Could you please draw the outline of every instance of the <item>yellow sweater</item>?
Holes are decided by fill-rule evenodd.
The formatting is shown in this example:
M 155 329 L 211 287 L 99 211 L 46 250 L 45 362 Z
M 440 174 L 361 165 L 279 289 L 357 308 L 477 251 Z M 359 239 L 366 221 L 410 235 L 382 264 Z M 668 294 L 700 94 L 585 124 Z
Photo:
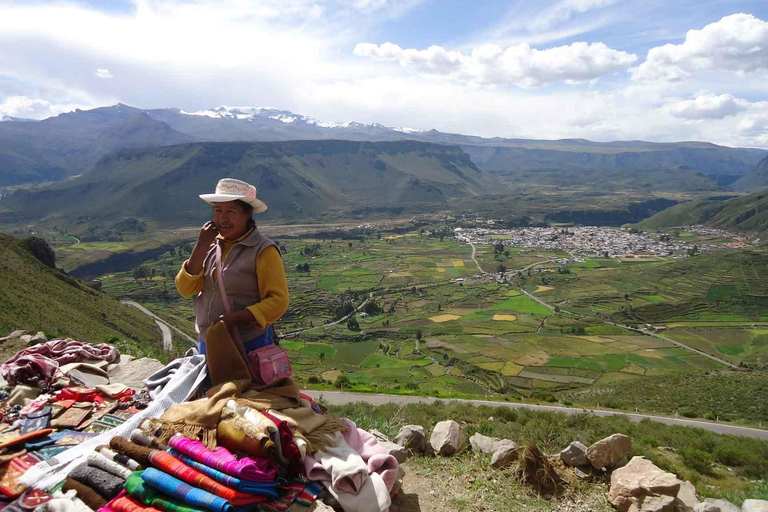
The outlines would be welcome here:
M 261 301 L 247 307 L 254 317 L 256 326 L 262 329 L 274 323 L 286 312 L 289 303 L 287 283 L 282 259 L 276 247 L 270 245 L 259 254 L 255 269 L 257 276 Z M 203 288 L 205 268 L 197 275 L 193 275 L 187 272 L 186 267 L 189 260 L 186 259 L 177 275 L 175 281 L 179 293 L 184 297 L 196 296 Z M 222 263 L 232 246 L 249 235 L 251 231 L 250 229 L 244 236 L 234 241 L 225 240 L 220 234 L 217 238 L 222 242 Z M 216 270 L 214 270 L 214 282 L 216 279 Z

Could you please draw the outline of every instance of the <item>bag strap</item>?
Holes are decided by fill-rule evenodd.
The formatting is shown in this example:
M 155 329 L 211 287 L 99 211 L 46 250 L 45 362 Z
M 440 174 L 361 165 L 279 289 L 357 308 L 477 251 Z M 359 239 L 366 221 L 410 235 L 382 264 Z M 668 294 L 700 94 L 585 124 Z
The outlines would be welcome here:
M 225 289 L 223 274 L 223 268 L 221 258 L 221 245 L 216 241 L 216 261 L 216 267 L 218 271 L 218 278 L 217 280 L 226 313 L 231 315 L 232 311 Z M 244 345 L 237 327 L 233 326 L 230 330 L 231 336 L 238 350 L 245 361 L 248 360 L 245 352 Z

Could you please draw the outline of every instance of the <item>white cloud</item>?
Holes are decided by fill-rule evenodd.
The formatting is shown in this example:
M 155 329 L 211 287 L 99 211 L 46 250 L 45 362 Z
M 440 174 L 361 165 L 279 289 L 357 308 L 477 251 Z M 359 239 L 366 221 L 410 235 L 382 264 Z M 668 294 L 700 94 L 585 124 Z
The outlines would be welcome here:
M 730 116 L 734 116 L 748 108 L 749 102 L 736 98 L 730 94 L 705 94 L 700 95 L 695 98 L 681 101 L 670 104 L 667 108 L 673 117 L 692 120 L 713 119 L 720 119 Z
M 576 15 L 585 13 L 591 10 L 603 8 L 617 3 L 623 0 L 562 0 L 542 12 L 533 20 L 529 24 L 531 31 L 547 29 L 570 19 Z
M 34 119 L 42 119 L 70 111 L 74 108 L 72 104 L 54 105 L 47 100 L 22 96 L 10 96 L 5 98 L 0 105 L 0 117 L 4 116 Z
M 699 30 L 689 30 L 682 44 L 668 44 L 650 49 L 644 62 L 632 70 L 633 78 L 640 81 L 679 81 L 702 73 L 715 72 L 735 72 L 741 74 L 768 70 L 768 22 L 763 21 L 750 14 L 741 13 L 728 16 Z
M 637 60 L 636 55 L 610 48 L 602 43 L 588 43 L 579 42 L 543 50 L 533 49 L 525 43 L 503 49 L 500 45 L 489 44 L 475 47 L 469 56 L 457 51 L 449 51 L 440 46 L 432 46 L 424 50 L 404 49 L 395 44 L 387 42 L 381 45 L 370 43 L 359 43 L 352 52 L 357 56 L 371 58 L 376 60 L 397 62 L 406 69 L 419 73 L 451 76 L 459 80 L 482 84 L 509 84 L 525 87 L 536 86 L 555 81 L 578 82 L 592 80 L 624 69 Z
M 109 70 L 107 69 L 102 68 L 98 68 L 96 71 L 95 75 L 99 78 L 104 79 L 109 79 L 113 78 L 113 76 Z

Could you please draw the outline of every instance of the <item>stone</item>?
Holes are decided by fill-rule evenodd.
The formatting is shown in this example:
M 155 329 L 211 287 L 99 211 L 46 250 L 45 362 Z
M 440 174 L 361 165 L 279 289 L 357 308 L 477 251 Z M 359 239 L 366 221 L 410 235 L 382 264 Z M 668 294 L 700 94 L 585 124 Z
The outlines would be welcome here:
M 517 461 L 519 448 L 517 444 L 509 440 L 502 440 L 497 449 L 492 456 L 491 467 L 499 469 L 508 466 Z
M 694 508 L 694 512 L 741 512 L 739 508 L 726 500 L 720 499 L 708 498 L 701 502 Z
M 430 444 L 436 453 L 442 455 L 450 455 L 461 452 L 466 448 L 467 442 L 465 431 L 463 427 L 453 420 L 445 420 L 436 424 L 432 432 L 430 439 Z
M 46 343 L 48 340 L 46 335 L 42 332 L 37 332 L 37 333 L 33 335 L 27 344 L 31 346 L 32 345 L 40 344 L 42 343 Z
M 674 498 L 672 496 L 664 495 L 659 495 L 657 496 L 644 496 L 639 500 L 631 505 L 627 512 L 675 512 Z
M 378 441 L 391 442 L 391 440 L 384 434 L 376 429 L 372 429 L 368 432 L 373 435 Z
M 326 504 L 320 500 L 316 500 L 308 509 L 308 512 L 335 512 L 334 508 Z
M 689 481 L 683 481 L 675 499 L 676 512 L 693 512 L 694 509 L 699 503 L 695 487 Z
M 34 344 L 32 343 L 31 343 L 33 336 L 33 335 L 32 335 L 27 334 L 23 335 L 18 338 L 23 344 L 29 346 Z
M 28 331 L 22 330 L 15 330 L 8 335 L 4 337 L 0 338 L 0 343 L 8 341 L 11 341 L 19 338 L 23 335 Z
M 426 432 L 423 426 L 417 425 L 406 425 L 401 428 L 394 440 L 394 443 L 401 445 L 407 450 L 414 452 L 424 452 L 427 444 L 426 439 Z
M 502 440 L 498 438 L 486 436 L 479 433 L 475 433 L 468 439 L 472 450 L 479 453 L 490 454 L 494 453 L 499 447 Z
M 589 464 L 589 461 L 586 454 L 587 448 L 584 444 L 578 441 L 574 441 L 566 448 L 560 452 L 560 457 L 564 464 L 570 467 L 581 466 Z
M 611 475 L 611 482 L 609 494 L 609 502 L 621 512 L 626 512 L 630 510 L 657 510 L 649 507 L 667 507 L 667 501 L 671 504 L 670 512 L 674 506 L 674 499 L 680 488 L 681 482 L 674 474 L 666 472 L 654 465 L 650 460 L 640 456 L 634 456 L 627 465 L 614 471 Z M 671 500 L 651 500 L 647 498 L 662 495 L 669 496 Z M 663 508 L 659 510 L 667 510 Z
M 617 433 L 612 435 L 597 442 L 592 445 L 587 449 L 586 453 L 590 463 L 597 469 L 608 467 L 620 461 L 626 455 L 631 451 L 631 440 L 627 435 Z
M 394 456 L 398 463 L 404 463 L 408 456 L 408 451 L 401 445 L 394 443 L 386 441 L 379 441 L 377 446 L 384 448 L 390 455 Z
M 143 380 L 166 366 L 156 359 L 146 358 L 132 359 L 126 363 L 120 363 L 113 370 L 108 372 L 111 383 L 121 383 L 135 389 L 141 389 L 144 387 Z
M 768 512 L 768 501 L 764 500 L 752 499 L 744 500 L 742 507 L 742 512 Z

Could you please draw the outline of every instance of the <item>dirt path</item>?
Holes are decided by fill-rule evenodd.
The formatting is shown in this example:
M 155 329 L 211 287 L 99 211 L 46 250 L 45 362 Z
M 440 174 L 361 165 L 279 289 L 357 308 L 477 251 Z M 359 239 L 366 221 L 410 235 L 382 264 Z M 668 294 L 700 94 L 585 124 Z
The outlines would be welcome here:
M 161 330 L 163 337 L 162 347 L 164 351 L 170 351 L 172 348 L 172 336 L 171 329 L 172 329 L 196 346 L 198 340 L 196 340 L 179 329 L 168 324 L 142 305 L 134 301 L 124 300 L 120 303 L 135 307 L 152 318 Z

